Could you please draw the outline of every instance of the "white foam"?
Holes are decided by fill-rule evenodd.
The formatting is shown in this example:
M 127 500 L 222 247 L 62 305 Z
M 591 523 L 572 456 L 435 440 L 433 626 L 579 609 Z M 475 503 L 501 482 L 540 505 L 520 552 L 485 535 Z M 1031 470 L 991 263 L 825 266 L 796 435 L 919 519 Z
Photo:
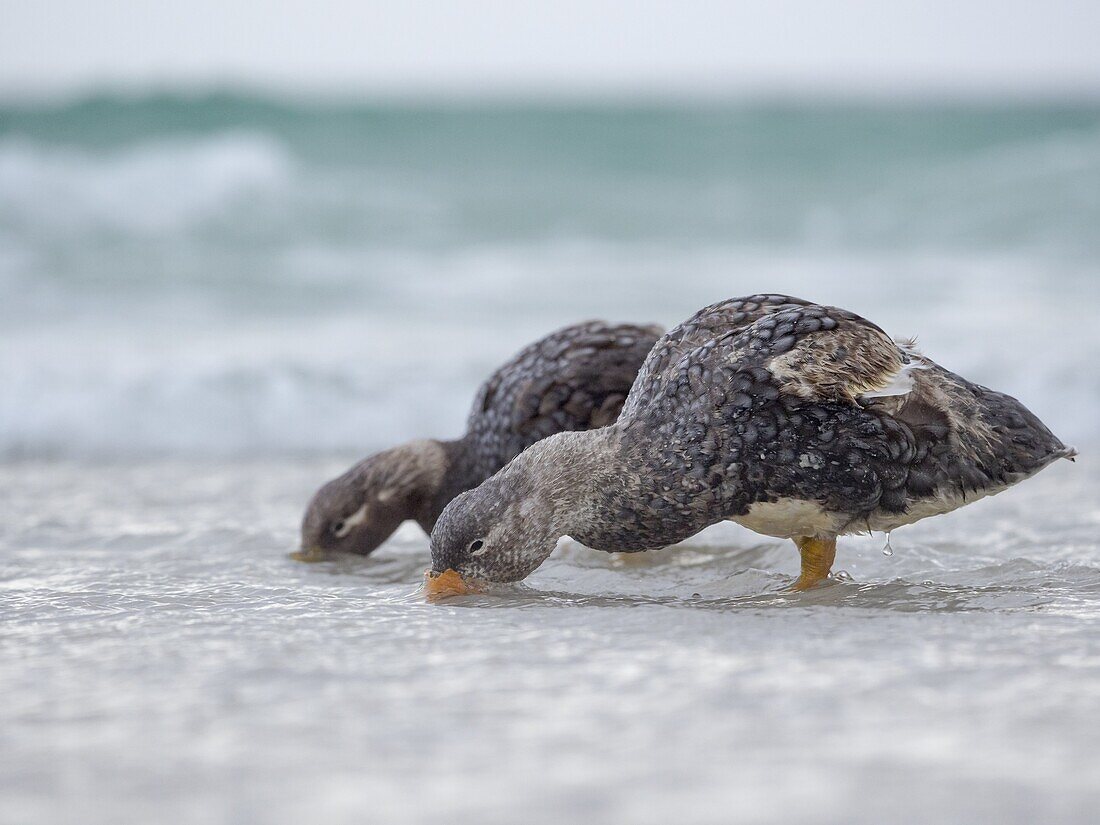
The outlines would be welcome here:
M 17 139 L 0 140 L 0 214 L 7 213 L 34 231 L 69 233 L 107 230 L 141 234 L 177 232 L 218 215 L 230 205 L 286 185 L 293 165 L 287 153 L 275 140 L 262 135 L 225 133 L 206 138 L 157 141 L 103 153 L 81 148 L 44 146 Z
M 629 247 L 512 246 L 359 258 L 361 267 L 388 285 L 373 294 L 360 282 L 348 281 L 332 307 L 321 303 L 293 312 L 185 310 L 176 292 L 113 293 L 114 303 L 87 304 L 82 316 L 73 316 L 81 291 L 64 289 L 50 306 L 69 305 L 69 314 L 57 320 L 9 318 L 0 355 L 0 453 L 105 454 L 128 453 L 229 454 L 372 449 L 404 439 L 460 432 L 473 391 L 490 370 L 533 338 L 562 324 L 587 317 L 674 323 L 713 299 L 769 288 L 846 306 L 872 318 L 890 332 L 921 335 L 923 349 L 935 360 L 969 378 L 1017 396 L 1068 442 L 1083 448 L 1098 441 L 1094 418 L 1100 395 L 1092 367 L 1100 357 L 1100 343 L 1092 319 L 1100 308 L 1096 290 L 1081 290 L 1069 304 L 1038 285 L 1048 273 L 1045 262 L 936 257 L 917 259 L 819 255 L 781 256 L 730 249 L 644 251 Z M 887 268 L 925 288 L 924 298 L 900 303 L 880 274 Z M 597 270 L 606 281 L 588 289 L 586 281 Z M 677 282 L 671 273 L 692 271 L 692 282 Z M 501 287 L 511 282 L 532 285 L 519 292 Z M 1004 278 L 1014 269 L 1035 279 Z

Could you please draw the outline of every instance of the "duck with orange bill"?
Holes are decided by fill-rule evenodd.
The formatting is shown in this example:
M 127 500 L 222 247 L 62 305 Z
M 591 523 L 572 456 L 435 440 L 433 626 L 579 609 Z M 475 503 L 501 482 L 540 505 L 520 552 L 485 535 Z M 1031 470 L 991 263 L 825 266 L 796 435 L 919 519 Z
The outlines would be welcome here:
M 894 529 L 992 495 L 1075 453 L 1017 400 L 952 373 L 918 351 L 911 341 L 894 340 L 876 325 L 850 311 L 781 295 L 757 295 L 709 305 L 661 338 L 648 355 L 617 422 L 603 429 L 560 433 L 535 444 L 478 487 L 457 497 L 442 512 L 431 535 L 432 577 L 457 593 L 483 582 L 516 582 L 537 569 L 564 535 L 600 551 L 633 553 L 679 543 L 712 524 L 728 519 L 764 535 L 792 539 L 801 556 L 801 574 L 791 585 L 796 591 L 815 587 L 830 575 L 839 535 Z

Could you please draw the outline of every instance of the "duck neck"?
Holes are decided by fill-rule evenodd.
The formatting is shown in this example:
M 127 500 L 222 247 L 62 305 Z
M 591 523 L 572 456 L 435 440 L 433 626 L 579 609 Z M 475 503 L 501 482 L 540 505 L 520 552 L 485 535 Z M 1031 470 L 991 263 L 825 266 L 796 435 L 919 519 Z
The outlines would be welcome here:
M 530 489 L 521 491 L 539 503 L 539 507 L 550 514 L 551 530 L 580 540 L 580 534 L 590 532 L 594 520 L 599 518 L 602 502 L 609 486 L 614 486 L 620 470 L 618 459 L 618 431 L 614 425 L 603 429 L 560 433 L 530 447 L 519 460 L 525 465 L 523 475 L 530 480 Z
M 690 507 L 685 500 L 686 482 L 673 482 L 652 473 L 653 456 L 633 446 L 628 433 L 618 424 L 599 431 L 599 447 L 590 459 L 578 458 L 579 462 L 588 461 L 577 484 L 577 496 L 568 523 L 563 523 L 564 533 L 591 548 L 608 552 L 639 552 L 675 544 L 693 535 L 713 521 L 708 510 Z
M 440 448 L 444 466 L 439 482 L 430 496 L 426 497 L 417 515 L 417 521 L 426 532 L 430 533 L 441 512 L 451 500 L 460 494 L 479 485 L 484 479 L 484 475 L 479 472 L 467 437 L 457 439 L 436 441 Z

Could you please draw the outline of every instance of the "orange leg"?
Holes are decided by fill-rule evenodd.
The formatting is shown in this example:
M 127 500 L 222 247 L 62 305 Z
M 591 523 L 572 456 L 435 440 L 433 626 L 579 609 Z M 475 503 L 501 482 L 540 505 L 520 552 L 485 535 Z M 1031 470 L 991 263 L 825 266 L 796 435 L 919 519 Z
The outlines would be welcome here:
M 802 591 L 810 589 L 828 577 L 835 558 L 836 546 L 836 539 L 822 539 L 802 537 L 793 539 L 801 552 L 801 573 L 799 578 L 791 588 L 796 591 Z

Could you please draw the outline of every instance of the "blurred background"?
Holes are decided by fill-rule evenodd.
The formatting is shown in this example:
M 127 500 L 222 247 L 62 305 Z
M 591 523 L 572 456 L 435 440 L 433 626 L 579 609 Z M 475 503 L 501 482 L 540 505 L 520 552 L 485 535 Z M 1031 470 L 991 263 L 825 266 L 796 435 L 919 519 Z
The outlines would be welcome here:
M 1100 477 L 1088 458 L 1100 444 L 1100 5 L 1093 0 L 861 0 L 460 2 L 0 0 L 0 696 L 0 823 L 46 823 L 565 822 L 701 823 L 1092 822 L 1100 802 L 1100 548 Z M 307 566 L 289 560 L 303 506 L 319 484 L 367 453 L 411 437 L 458 435 L 479 382 L 531 339 L 584 318 L 675 324 L 711 301 L 758 292 L 784 292 L 857 311 L 971 379 L 1017 395 L 1081 454 L 1013 491 L 884 537 L 845 537 L 830 584 L 801 596 L 785 592 L 798 565 L 792 545 L 720 524 L 680 547 L 621 559 L 566 542 L 528 581 L 494 595 L 429 606 L 419 592 L 429 541 L 411 524 L 371 557 Z
M 0 383 L 0 456 L 239 455 L 368 450 L 411 435 L 458 433 L 477 382 L 531 338 L 584 317 L 675 323 L 713 300 L 760 291 L 785 292 L 854 309 L 898 335 L 918 335 L 929 354 L 970 377 L 1021 395 L 1069 441 L 1089 438 L 1100 393 L 1095 315 L 1100 303 L 1100 11 L 1094 3 L 1058 0 L 1037 11 L 1023 2 L 674 3 L 564 2 L 540 9 L 495 2 L 290 2 L 264 12 L 251 3 L 190 2 L 184 11 L 159 4 L 48 1 L 0 4 Z

